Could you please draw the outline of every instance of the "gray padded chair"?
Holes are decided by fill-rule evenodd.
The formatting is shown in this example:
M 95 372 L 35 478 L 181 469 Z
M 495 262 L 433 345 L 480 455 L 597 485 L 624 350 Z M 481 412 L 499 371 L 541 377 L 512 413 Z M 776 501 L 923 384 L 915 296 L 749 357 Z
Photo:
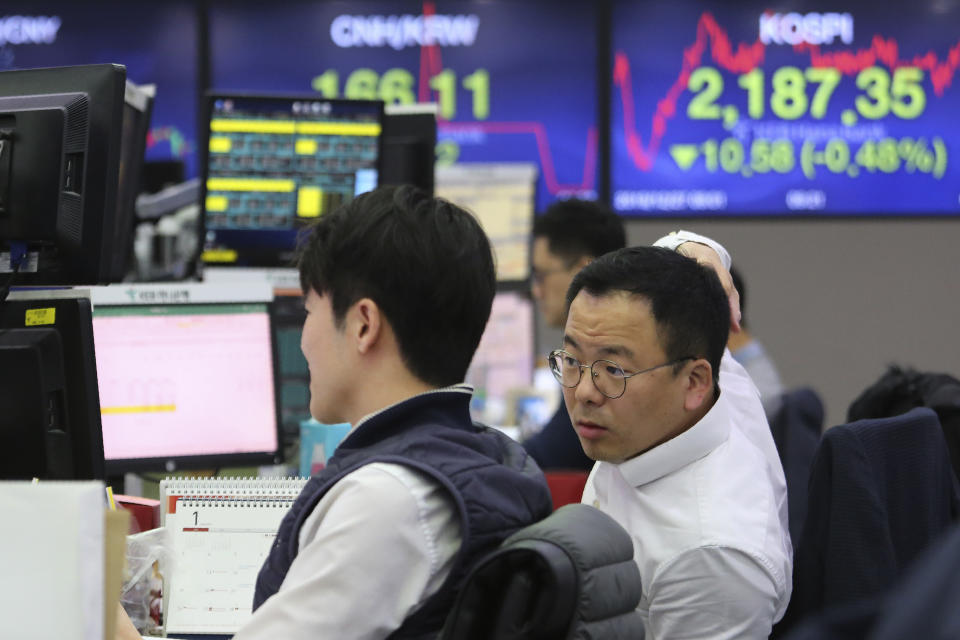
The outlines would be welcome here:
M 441 640 L 555 640 L 574 639 L 635 640 L 644 638 L 643 623 L 636 609 L 641 596 L 641 578 L 633 556 L 633 544 L 627 532 L 609 516 L 588 505 L 573 504 L 562 507 L 545 519 L 518 531 L 477 564 L 467 577 L 440 636 Z

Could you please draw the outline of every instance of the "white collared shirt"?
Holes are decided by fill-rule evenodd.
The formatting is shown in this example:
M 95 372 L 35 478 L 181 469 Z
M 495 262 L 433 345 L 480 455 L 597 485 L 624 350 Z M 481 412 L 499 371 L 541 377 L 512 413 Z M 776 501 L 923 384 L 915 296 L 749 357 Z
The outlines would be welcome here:
M 774 622 L 782 617 L 789 600 L 792 575 L 792 550 L 787 523 L 786 485 L 781 465 L 754 383 L 727 350 L 722 359 L 719 378 L 721 394 L 709 412 L 689 430 L 636 457 L 619 464 L 599 462 L 592 469 L 582 499 L 615 518 L 631 535 L 644 591 L 638 609 L 644 620 L 648 640 L 678 638 L 740 639 L 767 638 Z
M 449 573 L 462 540 L 458 510 L 447 490 L 423 473 L 403 465 L 379 462 L 368 464 L 342 477 L 317 503 L 299 531 L 299 551 L 277 593 L 267 599 L 233 640 L 312 640 L 332 638 L 339 640 L 373 640 L 386 638 L 440 588 Z M 427 393 L 471 393 L 473 389 L 463 384 Z M 352 428 L 356 428 L 377 413 L 366 416 Z

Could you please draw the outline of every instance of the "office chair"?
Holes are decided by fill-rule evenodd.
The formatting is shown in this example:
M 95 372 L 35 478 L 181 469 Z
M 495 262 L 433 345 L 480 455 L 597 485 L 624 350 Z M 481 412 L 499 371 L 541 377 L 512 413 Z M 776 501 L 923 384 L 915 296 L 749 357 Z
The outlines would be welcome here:
M 556 471 L 543 471 L 550 492 L 554 510 L 566 505 L 580 503 L 584 488 L 589 475 L 588 471 L 571 470 L 567 471 L 554 470 Z
M 558 640 L 578 638 L 636 639 L 645 637 L 643 623 L 636 609 L 641 596 L 641 581 L 638 567 L 634 561 L 632 541 L 626 531 L 609 516 L 588 505 L 572 504 L 562 507 L 545 519 L 518 531 L 482 560 L 469 574 L 441 633 L 440 640 Z
M 814 390 L 804 387 L 782 393 L 779 409 L 770 417 L 769 425 L 783 468 L 787 486 L 788 500 L 789 530 L 795 551 L 806 519 L 808 499 L 808 481 L 814 457 L 821 435 L 824 418 L 824 409 L 821 399 Z
M 902 640 L 906 638 L 921 638 L 925 640 L 954 640 L 960 637 L 960 609 L 957 605 L 957 593 L 960 588 L 960 527 L 955 526 L 920 555 L 890 589 L 878 596 L 836 608 L 832 608 L 819 615 L 807 619 L 787 636 L 785 640 Z
M 803 617 L 821 611 L 828 605 L 856 605 L 889 589 L 906 566 L 957 520 L 960 510 L 957 487 L 940 424 L 934 411 L 920 407 L 897 417 L 862 420 L 826 430 L 814 459 L 810 477 L 808 514 L 795 555 L 793 593 L 788 611 L 776 630 L 778 636 Z

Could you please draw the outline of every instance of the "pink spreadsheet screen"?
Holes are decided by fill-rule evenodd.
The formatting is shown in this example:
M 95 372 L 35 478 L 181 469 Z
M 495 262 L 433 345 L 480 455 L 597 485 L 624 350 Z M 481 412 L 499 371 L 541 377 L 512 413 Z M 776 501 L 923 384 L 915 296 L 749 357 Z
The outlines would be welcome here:
M 210 305 L 192 310 L 188 307 L 121 307 L 96 309 L 93 322 L 105 458 L 109 460 L 268 452 L 277 451 L 277 420 L 269 314 L 265 305 Z

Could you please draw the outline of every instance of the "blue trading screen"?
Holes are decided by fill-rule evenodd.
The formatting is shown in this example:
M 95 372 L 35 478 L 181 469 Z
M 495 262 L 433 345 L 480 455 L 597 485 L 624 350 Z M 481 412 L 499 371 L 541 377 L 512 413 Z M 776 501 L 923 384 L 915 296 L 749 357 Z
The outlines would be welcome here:
M 315 91 L 326 97 L 381 99 L 388 103 L 437 102 L 439 107 L 437 158 L 440 164 L 459 162 L 529 162 L 538 166 L 537 201 L 539 209 L 559 196 L 596 193 L 596 54 L 594 9 L 591 2 L 546 3 L 501 1 L 449 2 L 374 1 L 282 3 L 264 12 L 262 2 L 209 2 L 213 87 L 261 91 Z
M 184 0 L 148 4 L 105 0 L 95 3 L 83 3 L 45 0 L 15 1 L 4 1 L 0 14 L 0 69 L 48 67 L 100 63 L 118 63 L 126 66 L 128 79 L 137 84 L 155 84 L 157 90 L 147 142 L 146 159 L 151 160 L 176 160 L 184 162 L 187 176 L 196 175 L 196 117 L 198 48 L 199 36 L 194 3 Z
M 298 231 L 303 225 L 376 186 L 383 104 L 375 101 L 348 101 L 311 98 L 223 95 L 210 96 L 206 161 L 204 165 L 204 205 L 206 233 L 203 260 L 208 263 L 266 267 L 291 266 Z
M 641 215 L 954 215 L 960 211 L 960 169 L 955 158 L 960 149 L 960 130 L 956 126 L 960 89 L 953 81 L 960 61 L 960 5 L 929 1 L 884 4 L 850 1 L 829 10 L 789 9 L 793 3 L 723 2 L 696 0 L 677 0 L 669 3 L 617 2 L 613 11 L 612 169 L 613 202 L 619 213 Z

